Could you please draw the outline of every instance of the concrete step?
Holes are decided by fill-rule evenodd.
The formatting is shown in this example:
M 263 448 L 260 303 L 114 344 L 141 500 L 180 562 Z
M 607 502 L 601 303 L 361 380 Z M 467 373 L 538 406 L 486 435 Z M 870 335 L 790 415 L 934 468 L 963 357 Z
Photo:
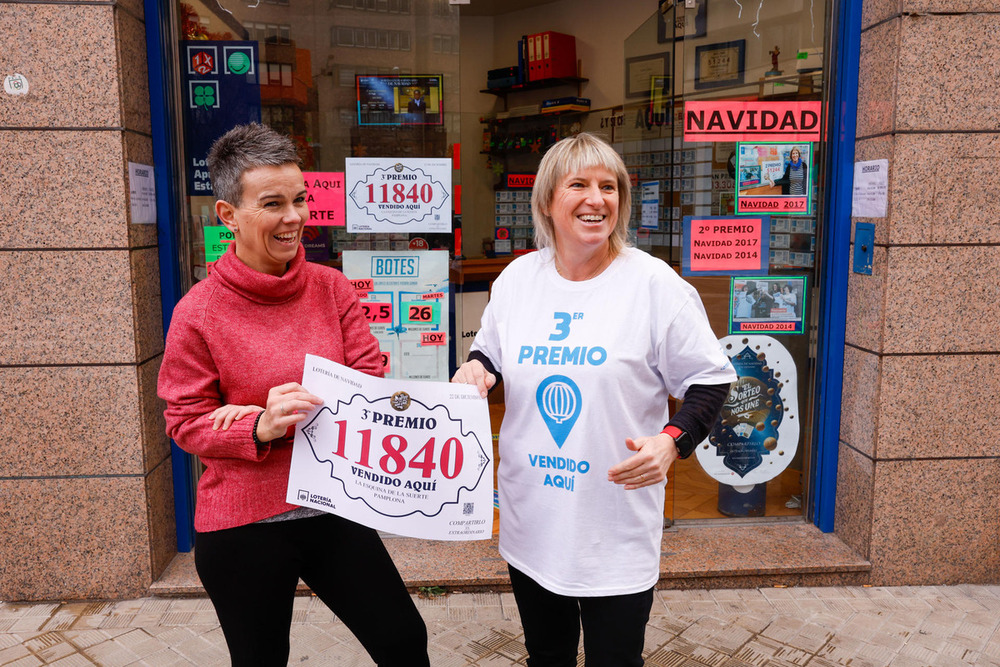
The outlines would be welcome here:
M 830 586 L 861 585 L 869 583 L 871 564 L 832 533 L 823 533 L 813 525 L 800 520 L 780 521 L 763 519 L 749 523 L 745 520 L 716 520 L 671 526 L 663 532 L 659 589 L 724 589 L 778 586 Z M 497 539 L 469 542 L 430 541 L 386 535 L 383 539 L 410 591 L 437 585 L 452 591 L 509 591 L 507 568 L 497 549 Z M 160 597 L 188 597 L 206 594 L 196 574 L 193 553 L 178 553 L 159 579 L 151 586 L 149 594 Z M 303 594 L 309 589 L 300 584 Z

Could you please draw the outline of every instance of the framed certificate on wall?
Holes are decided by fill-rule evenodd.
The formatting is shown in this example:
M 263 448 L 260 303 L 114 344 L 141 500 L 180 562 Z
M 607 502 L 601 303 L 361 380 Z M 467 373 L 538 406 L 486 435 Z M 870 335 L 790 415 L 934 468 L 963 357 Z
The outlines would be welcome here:
M 745 50 L 745 40 L 737 40 L 729 42 L 706 45 L 696 47 L 695 72 L 695 89 L 707 89 L 744 84 Z

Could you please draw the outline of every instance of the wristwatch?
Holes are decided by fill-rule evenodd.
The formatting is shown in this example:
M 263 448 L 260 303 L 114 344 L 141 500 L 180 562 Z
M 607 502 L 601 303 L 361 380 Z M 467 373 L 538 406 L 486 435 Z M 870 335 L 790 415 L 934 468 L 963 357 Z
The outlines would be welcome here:
M 667 425 L 661 432 L 670 436 L 674 441 L 679 453 L 679 458 L 684 459 L 688 458 L 694 451 L 696 444 L 688 433 L 673 425 Z

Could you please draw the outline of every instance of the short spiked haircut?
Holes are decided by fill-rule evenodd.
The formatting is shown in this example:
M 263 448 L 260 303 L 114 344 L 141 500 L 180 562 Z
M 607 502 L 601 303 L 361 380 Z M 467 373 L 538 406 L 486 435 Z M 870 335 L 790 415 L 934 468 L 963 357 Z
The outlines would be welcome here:
M 216 198 L 236 206 L 240 206 L 243 193 L 242 177 L 245 172 L 264 166 L 281 166 L 287 164 L 301 165 L 295 145 L 291 139 L 262 124 L 251 123 L 234 127 L 215 141 L 210 150 L 207 159 L 212 185 Z

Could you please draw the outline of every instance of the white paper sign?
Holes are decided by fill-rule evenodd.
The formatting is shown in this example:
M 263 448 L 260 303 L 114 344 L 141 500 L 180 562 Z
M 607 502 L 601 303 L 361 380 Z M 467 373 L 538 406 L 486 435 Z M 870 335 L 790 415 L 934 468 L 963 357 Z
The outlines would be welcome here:
M 306 355 L 302 384 L 326 403 L 296 428 L 287 495 L 287 502 L 323 510 L 379 530 L 422 539 L 457 540 L 489 539 L 492 535 L 493 511 L 493 478 L 492 433 L 487 402 L 472 385 L 375 378 L 317 356 Z
M 886 216 L 888 191 L 888 159 L 856 162 L 854 166 L 854 175 L 852 205 L 852 217 L 882 218 Z
M 131 215 L 131 224 L 156 224 L 155 178 L 153 166 L 129 162 L 129 180 Z
M 450 233 L 452 229 L 451 214 L 452 167 L 451 159 L 401 158 L 346 158 L 347 202 L 347 231 L 352 233 L 373 232 L 404 233 L 414 232 L 427 233 Z
M 648 181 L 641 184 L 641 227 L 654 229 L 658 227 L 659 217 L 660 191 L 659 191 L 660 181 Z

